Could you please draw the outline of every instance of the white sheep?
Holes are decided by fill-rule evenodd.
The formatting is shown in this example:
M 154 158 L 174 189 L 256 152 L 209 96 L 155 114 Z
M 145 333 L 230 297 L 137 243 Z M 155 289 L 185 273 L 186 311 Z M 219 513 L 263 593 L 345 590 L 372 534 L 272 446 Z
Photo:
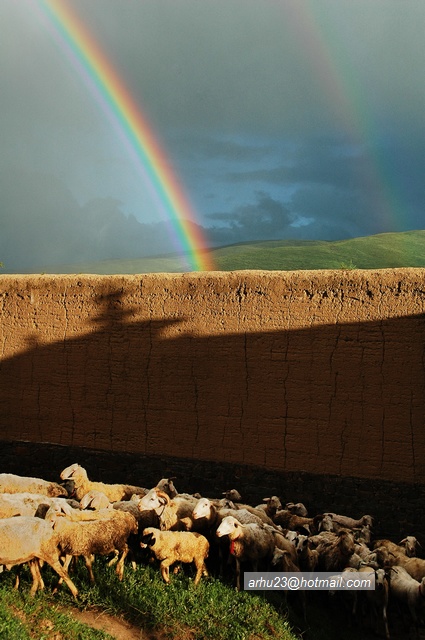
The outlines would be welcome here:
M 388 624 L 387 611 L 389 596 L 389 580 L 388 575 L 384 569 L 374 569 L 370 566 L 362 566 L 358 569 L 360 573 L 369 573 L 374 570 L 375 578 L 375 589 L 357 592 L 365 604 L 370 615 L 371 624 L 378 636 L 382 630 L 387 640 L 390 638 Z
M 33 578 L 33 584 L 31 590 L 32 595 L 39 589 L 44 587 L 39 568 L 38 560 L 42 560 L 51 566 L 67 585 L 76 599 L 79 592 L 69 577 L 66 568 L 62 566 L 59 560 L 60 553 L 59 546 L 59 537 L 49 524 L 41 519 L 30 516 L 17 516 L 0 520 L 0 565 L 4 565 L 8 568 L 25 563 L 30 562 L 30 568 Z
M 117 565 L 116 572 L 120 580 L 123 580 L 124 568 L 124 560 L 128 553 L 127 541 L 130 534 L 137 534 L 138 530 L 136 519 L 129 513 L 108 509 L 106 513 L 91 511 L 84 514 L 92 519 L 74 521 L 63 515 L 55 513 L 47 513 L 46 518 L 52 525 L 58 536 L 58 545 L 61 553 L 65 558 L 64 567 L 67 568 L 73 556 L 83 556 L 87 567 L 91 583 L 95 582 L 92 566 L 95 554 L 108 555 L 114 552 L 115 560 L 121 552 Z
M 303 571 L 312 572 L 316 570 L 319 560 L 319 552 L 315 549 L 310 548 L 309 544 L 308 537 L 303 535 L 299 535 L 296 541 L 295 547 L 297 555 L 299 568 Z
M 409 559 L 407 556 L 403 556 L 399 555 L 397 559 L 396 566 L 402 566 L 412 577 L 418 581 L 421 581 L 425 576 L 425 559 L 413 557 Z
M 425 612 L 425 578 L 422 578 L 420 582 L 411 577 L 403 567 L 399 566 L 393 566 L 390 571 L 390 596 L 407 606 L 411 617 L 415 624 L 422 618 Z
M 384 547 L 390 552 L 397 556 L 400 555 L 405 555 L 409 557 L 416 557 L 417 549 L 420 545 L 416 537 L 412 536 L 408 536 L 397 544 L 387 539 L 381 539 L 375 540 L 373 544 L 373 548 Z
M 330 512 L 327 512 L 323 515 L 330 516 L 333 524 L 333 531 L 338 532 L 342 528 L 349 529 L 353 529 L 362 528 L 363 526 L 367 526 L 371 529 L 373 522 L 373 518 L 369 515 L 365 515 L 360 518 L 356 520 L 351 517 Z
M 217 538 L 216 532 L 223 519 L 228 516 L 232 516 L 242 524 L 255 523 L 262 526 L 263 522 L 258 516 L 245 509 L 227 508 L 220 508 L 207 498 L 200 498 L 192 513 L 192 518 L 196 526 L 196 530 L 204 534 L 210 542 L 212 554 L 211 554 L 218 564 L 218 571 L 219 575 L 224 575 L 226 566 L 229 560 L 229 547 L 227 538 Z
M 108 509 L 112 508 L 112 503 L 107 496 L 103 492 L 96 490 L 90 490 L 81 498 L 80 503 L 80 509 L 87 509 L 89 508 L 93 510 Z
M 36 511 L 40 504 L 57 505 L 63 507 L 64 510 L 71 510 L 72 508 L 64 498 L 51 498 L 45 495 L 25 492 L 27 493 L 0 493 L 0 518 L 7 518 L 19 515 L 34 516 Z
M 101 482 L 94 482 L 89 480 L 86 470 L 77 463 L 74 463 L 63 470 L 60 475 L 62 480 L 73 480 L 75 484 L 75 496 L 77 500 L 81 500 L 88 492 L 93 490 L 100 491 L 108 497 L 110 502 L 130 499 L 133 494 L 146 495 L 147 489 L 140 487 L 124 484 L 108 484 Z
M 202 575 L 208 575 L 205 563 L 209 550 L 209 542 L 204 536 L 196 532 L 180 531 L 162 531 L 153 527 L 149 527 L 144 530 L 140 545 L 143 548 L 149 547 L 152 552 L 160 563 L 161 574 L 167 585 L 170 581 L 169 576 L 169 568 L 177 562 L 186 563 L 190 563 L 194 562 L 197 570 L 194 582 L 196 586 L 199 582 Z
M 138 502 L 138 507 L 140 511 L 155 511 L 159 518 L 160 524 L 159 528 L 162 530 L 186 530 L 188 522 L 192 519 L 193 510 L 198 500 L 192 497 L 190 499 L 178 496 L 172 499 L 165 493 L 155 488 L 153 488 L 144 496 Z
M 302 516 L 299 516 L 286 509 L 276 511 L 273 517 L 273 523 L 286 529 L 295 530 L 308 535 L 316 531 L 322 516 L 322 515 L 315 516 L 314 518 L 310 518 Z
M 0 473 L 0 493 L 32 493 L 41 494 L 50 497 L 67 497 L 68 495 L 66 489 L 56 482 L 52 482 L 33 477 L 27 477 L 6 473 Z
M 275 540 L 271 528 L 267 528 L 255 523 L 243 525 L 232 516 L 227 516 L 222 521 L 216 532 L 218 537 L 228 536 L 230 540 L 230 554 L 234 556 L 236 561 L 236 589 L 240 591 L 240 580 L 241 562 L 250 561 L 254 571 L 258 571 L 259 561 L 264 560 L 271 561 L 275 548 Z
M 200 498 L 194 508 L 192 514 L 192 518 L 196 520 L 205 519 L 209 529 L 215 532 L 224 517 L 231 515 L 244 524 L 253 523 L 262 524 L 262 519 L 257 515 L 246 509 L 240 509 L 218 508 L 209 498 Z

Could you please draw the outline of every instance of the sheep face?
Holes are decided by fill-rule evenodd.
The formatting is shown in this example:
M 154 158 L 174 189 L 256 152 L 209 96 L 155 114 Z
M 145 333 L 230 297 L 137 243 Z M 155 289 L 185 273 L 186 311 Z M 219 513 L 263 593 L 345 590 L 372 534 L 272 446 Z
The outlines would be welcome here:
M 69 479 L 67 480 L 66 480 L 62 483 L 61 484 L 67 492 L 68 496 L 68 498 L 73 498 L 75 495 L 75 481 L 70 479 Z
M 303 535 L 299 535 L 295 543 L 296 551 L 298 555 L 301 555 L 306 548 L 308 548 L 308 536 Z
M 375 570 L 375 591 L 382 591 L 382 592 L 388 589 L 388 577 L 385 571 L 385 570 L 380 568 L 380 569 Z
M 282 509 L 282 504 L 278 496 L 272 496 L 267 498 L 263 498 L 263 502 L 266 503 L 267 507 L 276 511 Z
M 318 525 L 318 530 L 319 532 L 323 531 L 327 531 L 332 532 L 334 529 L 332 516 L 329 514 L 324 514 L 320 521 Z
M 157 512 L 163 509 L 170 501 L 170 499 L 168 495 L 162 492 L 158 491 L 154 488 L 149 491 L 138 503 L 138 507 L 140 511 L 149 510 L 153 510 Z
M 216 532 L 217 536 L 220 537 L 228 535 L 231 540 L 236 540 L 239 536 L 241 531 L 241 527 L 239 522 L 232 516 L 226 516 L 222 521 Z
M 420 545 L 416 537 L 412 536 L 407 536 L 407 537 L 400 541 L 399 545 L 404 547 L 405 549 L 406 555 L 409 557 L 415 557 L 417 553 L 417 549 Z
M 281 549 L 275 548 L 273 555 L 271 559 L 271 566 L 277 570 L 282 571 L 298 572 L 299 568 L 293 561 L 289 552 Z
M 173 498 L 177 495 L 177 491 L 174 484 L 173 485 L 173 480 L 177 478 L 173 477 L 171 478 L 164 478 L 159 481 L 156 487 L 156 488 L 165 493 L 171 498 Z
M 308 512 L 304 504 L 302 503 L 298 503 L 288 502 L 286 505 L 286 509 L 292 513 L 292 514 L 297 515 L 301 517 L 306 517 L 308 516 Z
M 224 495 L 226 499 L 227 499 L 233 502 L 240 502 L 242 501 L 242 497 L 239 492 L 235 489 L 231 489 L 231 490 L 226 491 L 221 495 Z
M 284 535 L 287 540 L 288 540 L 296 546 L 297 544 L 298 538 L 299 538 L 301 534 L 298 531 L 288 530 Z
M 209 518 L 211 513 L 211 502 L 206 498 L 201 498 L 198 502 L 194 509 L 192 514 L 194 519 L 198 519 L 204 517 Z
M 154 546 L 156 542 L 156 539 L 153 532 L 148 530 L 146 528 L 141 538 L 140 543 L 141 548 L 145 548 Z

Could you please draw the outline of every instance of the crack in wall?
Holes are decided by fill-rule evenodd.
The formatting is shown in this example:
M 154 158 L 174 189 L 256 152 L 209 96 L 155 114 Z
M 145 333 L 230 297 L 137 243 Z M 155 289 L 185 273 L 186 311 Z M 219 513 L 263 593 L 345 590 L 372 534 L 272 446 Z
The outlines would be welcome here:
M 248 275 L 242 283 L 239 275 L 220 276 L 216 291 L 211 279 L 203 291 L 203 278 L 184 275 L 189 289 L 177 278 L 148 278 L 136 281 L 137 295 L 125 285 L 98 322 L 99 295 L 107 299 L 114 286 L 100 278 L 86 290 L 84 278 L 78 296 L 70 279 L 45 289 L 35 284 L 31 304 L 29 293 L 13 300 L 3 297 L 1 306 L 4 315 L 10 314 L 0 342 L 0 371 L 19 371 L 16 403 L 12 392 L 4 392 L 2 420 L 6 417 L 8 434 L 20 433 L 28 437 L 58 438 L 62 444 L 81 443 L 85 437 L 99 447 L 134 447 L 147 453 L 161 439 L 164 452 L 169 445 L 160 428 L 175 435 L 182 429 L 178 455 L 191 455 L 197 459 L 214 454 L 225 460 L 242 460 L 281 469 L 306 468 L 317 474 L 327 467 L 336 444 L 336 468 L 345 473 L 362 465 L 361 473 L 389 477 L 402 432 L 407 436 L 399 452 L 403 459 L 395 471 L 420 483 L 423 473 L 419 418 L 424 391 L 424 365 L 423 328 L 424 298 L 398 275 L 392 287 L 390 272 L 379 286 L 380 273 L 346 282 L 340 274 L 331 276 L 305 274 Z M 98 367 L 102 379 L 98 398 L 91 387 Z M 29 336 L 33 320 L 37 326 L 36 340 L 23 344 L 23 336 Z M 185 318 L 184 331 L 172 326 Z M 6 414 L 9 406 L 15 407 L 16 416 Z M 131 434 L 124 428 L 129 421 L 133 424 Z M 208 448 L 202 441 L 204 432 L 208 437 Z M 140 344 L 140 352 L 134 355 L 134 346 Z M 139 307 L 133 311 L 135 296 Z

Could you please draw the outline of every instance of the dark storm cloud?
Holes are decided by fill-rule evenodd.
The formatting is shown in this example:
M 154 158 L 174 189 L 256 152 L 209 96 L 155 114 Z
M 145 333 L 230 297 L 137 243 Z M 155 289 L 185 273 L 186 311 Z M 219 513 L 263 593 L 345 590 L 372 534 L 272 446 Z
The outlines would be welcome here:
M 229 213 L 216 213 L 209 216 L 212 221 L 219 222 L 218 226 L 209 231 L 211 238 L 216 242 L 234 242 L 247 241 L 255 239 L 266 240 L 285 237 L 294 219 L 287 207 L 282 203 L 274 199 L 264 192 L 258 192 L 255 202 L 242 205 Z
M 423 125 L 425 102 L 423 27 L 425 10 L 424 0 L 313 0 L 177 0 L 66 0 L 110 61 L 153 126 L 171 164 L 195 208 L 200 224 L 210 227 L 215 242 L 228 243 L 267 238 L 306 237 L 328 239 L 386 231 L 423 228 L 425 140 Z M 0 175 L 0 207 L 0 260 L 23 269 L 30 264 L 144 255 L 148 252 L 175 250 L 145 176 L 135 165 L 124 134 L 114 128 L 87 83 L 46 27 L 40 3 L 33 0 L 0 0 L 0 21 L 4 27 L 0 44 L 0 78 L 2 89 Z

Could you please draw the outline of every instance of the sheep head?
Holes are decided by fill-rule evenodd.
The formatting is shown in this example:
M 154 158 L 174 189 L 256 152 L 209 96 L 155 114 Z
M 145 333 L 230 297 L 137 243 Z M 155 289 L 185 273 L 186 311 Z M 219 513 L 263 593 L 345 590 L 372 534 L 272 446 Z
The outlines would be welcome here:
M 278 496 L 270 496 L 272 497 L 263 498 L 263 502 L 265 502 L 266 503 L 269 510 L 274 512 L 275 514 L 277 510 L 283 509 L 282 508 L 282 504 Z
M 143 532 L 140 543 L 140 547 L 143 548 L 151 547 L 155 545 L 156 540 L 154 532 L 155 531 L 151 528 L 146 528 Z
M 111 508 L 111 504 L 109 498 L 103 493 L 99 491 L 93 490 L 85 494 L 81 500 L 80 505 L 81 509 L 89 509 L 96 510 L 108 508 Z
M 232 516 L 226 516 L 222 521 L 216 532 L 217 536 L 220 537 L 228 535 L 230 540 L 236 540 L 240 536 L 242 531 L 241 524 Z
M 237 503 L 237 502 L 241 502 L 242 498 L 239 492 L 235 489 L 231 489 L 226 491 L 222 493 L 227 499 Z
M 138 507 L 140 511 L 153 510 L 159 515 L 167 505 L 169 505 L 171 501 L 169 496 L 165 493 L 154 488 L 153 488 L 144 496 L 140 499 L 138 503 Z
M 415 557 L 417 552 L 417 548 L 421 546 L 419 542 L 415 536 L 407 536 L 407 537 L 400 541 L 399 545 L 404 547 L 406 552 L 407 557 Z
M 72 479 L 75 481 L 79 479 L 87 479 L 87 474 L 86 470 L 77 463 L 74 463 L 66 468 L 61 472 L 60 477 L 63 480 L 68 480 Z
M 337 533 L 339 540 L 338 545 L 342 553 L 348 555 L 352 555 L 355 550 L 355 545 L 354 538 L 351 532 L 347 530 L 343 529 Z
M 203 498 L 198 501 L 193 511 L 192 516 L 195 520 L 203 517 L 209 518 L 211 514 L 211 509 L 212 505 L 210 500 L 207 498 Z
M 177 494 L 177 491 L 173 482 L 173 480 L 177 478 L 175 477 L 172 477 L 168 478 L 164 478 L 159 481 L 156 487 L 159 491 L 166 493 L 170 498 L 174 498 Z

